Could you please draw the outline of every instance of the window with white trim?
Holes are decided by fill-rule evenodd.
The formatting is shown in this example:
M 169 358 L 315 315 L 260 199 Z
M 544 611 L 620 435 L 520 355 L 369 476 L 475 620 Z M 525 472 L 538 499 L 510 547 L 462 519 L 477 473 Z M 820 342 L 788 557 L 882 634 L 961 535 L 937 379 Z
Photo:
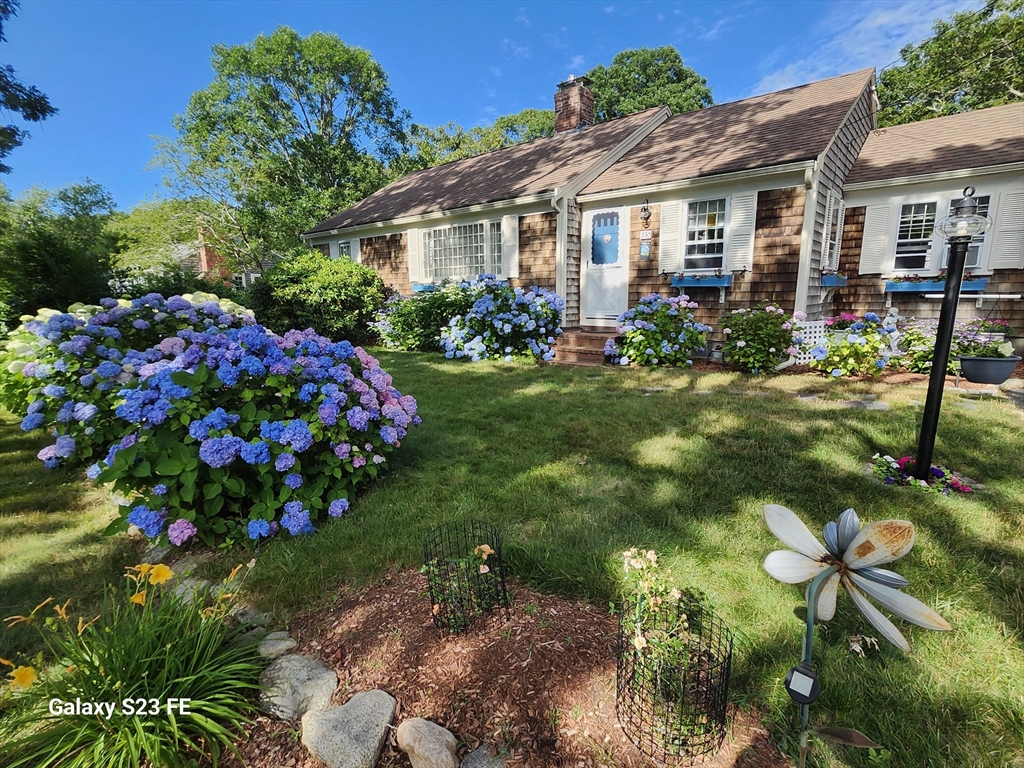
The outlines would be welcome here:
M 428 279 L 461 278 L 471 278 L 483 273 L 501 274 L 502 265 L 502 227 L 500 220 L 456 225 L 422 231 L 424 272 Z
M 726 207 L 726 198 L 690 202 L 687 205 L 687 218 L 683 264 L 683 271 L 697 271 L 722 269 L 724 264 Z
M 900 217 L 895 249 L 894 270 L 921 270 L 926 268 L 930 254 L 936 217 L 937 203 L 933 201 L 917 203 L 903 204 L 900 211 Z
M 339 257 L 342 257 L 352 259 L 352 245 L 351 241 L 343 241 L 338 243 L 338 253 Z
M 979 235 L 974 236 L 968 248 L 965 265 L 966 269 L 976 270 L 982 266 L 981 257 L 986 233 L 984 232 Z M 987 195 L 975 197 L 978 207 L 978 215 L 988 215 L 991 198 Z M 949 250 L 948 240 L 943 250 L 942 268 L 944 269 L 948 266 Z M 949 215 L 953 214 L 957 200 L 950 200 L 949 207 Z

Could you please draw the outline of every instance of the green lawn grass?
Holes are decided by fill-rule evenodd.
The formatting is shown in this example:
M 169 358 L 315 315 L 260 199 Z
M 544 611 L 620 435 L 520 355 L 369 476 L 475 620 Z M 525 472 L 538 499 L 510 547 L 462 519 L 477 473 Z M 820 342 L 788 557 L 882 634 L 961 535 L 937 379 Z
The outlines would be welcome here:
M 875 634 L 843 595 L 834 621 L 817 629 L 814 657 L 824 693 L 811 712 L 815 724 L 857 727 L 892 752 L 888 762 L 872 763 L 862 751 L 815 747 L 814 766 L 975 766 L 995 768 L 1024 765 L 1024 427 L 1021 413 L 1003 401 L 970 401 L 964 409 L 957 394 L 946 395 L 935 459 L 987 484 L 985 493 L 952 499 L 880 485 L 863 470 L 875 450 L 897 456 L 914 453 L 924 389 L 799 377 L 756 380 L 729 373 L 572 368 L 505 363 L 456 364 L 439 356 L 383 352 L 379 356 L 400 390 L 417 397 L 423 420 L 391 459 L 391 471 L 360 498 L 346 518 L 325 524 L 316 536 L 275 540 L 263 548 L 248 583 L 263 604 L 284 615 L 321 605 L 344 581 L 368 582 L 394 567 L 419 567 L 424 535 L 443 521 L 480 518 L 503 527 L 507 569 L 538 588 L 604 603 L 617 599 L 621 583 L 621 551 L 634 545 L 659 551 L 680 587 L 698 587 L 737 636 L 732 698 L 758 707 L 791 755 L 798 711 L 782 690 L 782 676 L 801 654 L 803 588 L 777 584 L 760 567 L 767 552 L 782 547 L 763 526 L 762 506 L 771 501 L 791 508 L 815 530 L 851 505 L 865 522 L 890 517 L 913 520 L 919 533 L 914 551 L 894 566 L 912 582 L 907 591 L 932 605 L 956 627 L 952 634 L 905 628 L 915 652 L 908 656 L 888 646 L 862 660 L 847 649 L 850 634 Z M 30 467 L 31 453 L 11 420 L 2 422 L 0 508 L 0 605 L 17 605 L 19 612 L 53 593 L 95 588 L 120 569 L 118 546 L 99 537 L 106 508 L 78 484 Z M 889 411 L 842 409 L 842 402 L 872 393 L 891 406 Z M 45 486 L 45 492 L 24 498 L 23 483 L 7 483 L 12 470 Z M 795 390 L 823 393 L 811 403 L 792 398 Z M 68 575 L 40 587 L 54 572 Z

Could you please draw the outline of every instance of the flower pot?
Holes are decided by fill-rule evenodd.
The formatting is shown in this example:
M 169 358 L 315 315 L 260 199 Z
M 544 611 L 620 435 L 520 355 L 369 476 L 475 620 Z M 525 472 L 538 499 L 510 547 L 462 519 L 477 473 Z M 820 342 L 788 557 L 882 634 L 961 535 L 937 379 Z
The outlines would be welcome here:
M 843 287 L 847 285 L 847 277 L 838 275 L 821 275 L 821 285 L 824 287 Z
M 671 277 L 671 285 L 674 287 L 726 287 L 731 286 L 732 274 L 719 277 L 675 276 Z
M 945 281 L 909 281 L 895 282 L 886 280 L 885 292 L 943 293 L 945 289 Z M 966 281 L 962 281 L 961 292 L 973 292 L 984 291 L 988 282 L 987 278 Z
M 436 285 L 432 283 L 413 283 L 412 288 L 413 292 L 417 293 L 424 292 L 431 292 L 436 289 Z
M 1017 364 L 1022 358 L 1018 356 L 1014 356 L 1002 358 L 984 357 L 968 357 L 960 356 L 959 360 L 964 378 L 973 383 L 1000 385 L 1010 378 Z

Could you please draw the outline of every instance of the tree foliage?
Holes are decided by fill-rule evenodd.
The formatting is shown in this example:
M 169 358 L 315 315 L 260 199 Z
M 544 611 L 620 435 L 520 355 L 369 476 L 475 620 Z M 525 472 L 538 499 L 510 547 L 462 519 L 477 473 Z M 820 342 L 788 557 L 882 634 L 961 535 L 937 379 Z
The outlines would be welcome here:
M 934 35 L 917 45 L 907 45 L 901 51 L 902 65 L 883 71 L 879 79 L 879 124 L 883 126 L 895 125 L 1001 105 L 1024 99 L 1024 0 L 992 0 L 981 10 L 955 13 L 947 20 L 937 20 L 933 26 Z
M 34 86 L 24 84 L 17 76 L 14 68 L 9 65 L 2 65 L 0 69 L 0 106 L 7 112 L 21 115 L 22 119 L 31 122 L 39 122 L 55 114 L 57 110 L 52 106 L 46 96 Z M 1 161 L 15 148 L 22 145 L 29 136 L 29 132 L 12 124 L 0 126 L 0 173 L 8 173 L 13 169 Z M 9 18 L 15 15 L 20 5 L 16 0 L 0 0 L 0 42 L 5 42 L 4 25 Z
M 8 326 L 10 320 L 45 307 L 62 308 L 79 301 L 94 303 L 107 294 L 111 255 L 116 247 L 115 237 L 106 229 L 114 209 L 114 201 L 102 186 L 87 180 L 52 193 L 34 188 L 13 203 L 6 197 L 0 204 L 0 300 L 8 306 Z
M 405 170 L 414 170 L 430 167 L 549 136 L 554 134 L 554 110 L 525 109 L 518 113 L 498 117 L 492 125 L 471 128 L 468 132 L 453 121 L 437 127 L 412 125 L 411 136 L 414 152 L 406 160 Z
M 337 212 L 385 185 L 394 176 L 390 166 L 406 149 L 408 117 L 392 96 L 385 72 L 366 50 L 349 46 L 333 34 L 317 32 L 305 37 L 286 27 L 279 27 L 270 36 L 260 35 L 252 43 L 236 46 L 214 45 L 212 63 L 216 76 L 210 86 L 193 94 L 185 113 L 176 117 L 177 138 L 159 142 L 157 163 L 166 168 L 183 197 L 198 193 L 217 203 L 213 211 L 204 214 L 207 226 L 216 236 L 219 251 L 242 267 L 259 271 L 265 258 L 299 245 L 298 234 L 314 223 Z
M 603 122 L 638 112 L 651 107 L 667 105 L 677 114 L 712 106 L 714 101 L 706 80 L 684 64 L 680 53 L 670 45 L 656 48 L 644 48 L 622 51 L 614 57 L 610 66 L 598 65 L 585 74 L 591 80 L 595 98 L 594 113 L 596 122 Z

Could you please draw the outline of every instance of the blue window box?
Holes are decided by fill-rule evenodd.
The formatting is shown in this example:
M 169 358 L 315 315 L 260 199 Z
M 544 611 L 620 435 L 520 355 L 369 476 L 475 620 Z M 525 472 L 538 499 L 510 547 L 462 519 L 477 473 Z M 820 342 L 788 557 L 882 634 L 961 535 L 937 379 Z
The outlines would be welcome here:
M 436 289 L 436 285 L 432 283 L 413 283 L 412 288 L 413 292 L 431 292 Z
M 702 278 L 695 276 L 673 276 L 671 279 L 671 286 L 676 287 L 730 287 L 732 280 L 732 274 L 719 277 L 708 277 Z
M 886 281 L 885 292 L 939 293 L 945 293 L 945 281 L 898 282 Z M 988 281 L 986 277 L 962 282 L 961 292 L 977 292 L 984 291 Z
M 847 285 L 847 277 L 838 275 L 821 275 L 821 285 L 824 287 L 842 287 Z

